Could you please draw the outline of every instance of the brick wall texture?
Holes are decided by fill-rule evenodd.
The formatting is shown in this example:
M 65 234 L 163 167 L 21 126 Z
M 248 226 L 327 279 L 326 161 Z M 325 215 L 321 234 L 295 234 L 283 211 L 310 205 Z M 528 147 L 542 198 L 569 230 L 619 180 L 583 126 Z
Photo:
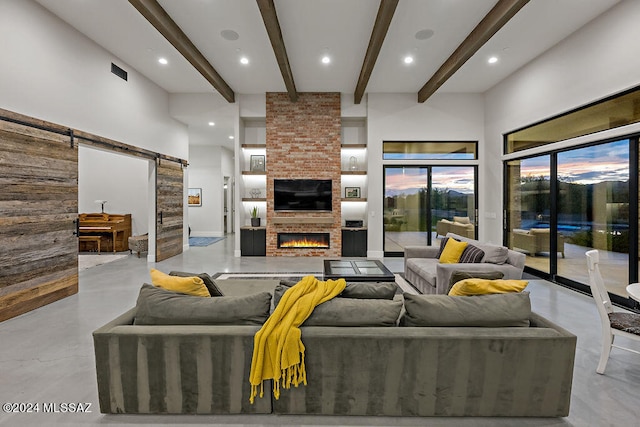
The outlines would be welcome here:
M 297 102 L 291 102 L 287 93 L 266 93 L 266 142 L 267 198 L 266 252 L 267 256 L 314 256 L 339 257 L 341 253 L 341 121 L 341 110 L 340 93 L 300 93 Z M 332 212 L 273 212 L 273 187 L 274 179 L 332 179 L 333 197 Z M 298 233 L 313 232 L 330 232 L 330 249 L 277 249 L 277 236 L 278 232 Z M 307 224 L 295 223 L 296 218 L 301 219 L 310 217 L 332 218 L 331 223 L 313 223 Z M 283 224 L 274 222 L 274 216 L 281 218 L 291 218 L 292 223 Z

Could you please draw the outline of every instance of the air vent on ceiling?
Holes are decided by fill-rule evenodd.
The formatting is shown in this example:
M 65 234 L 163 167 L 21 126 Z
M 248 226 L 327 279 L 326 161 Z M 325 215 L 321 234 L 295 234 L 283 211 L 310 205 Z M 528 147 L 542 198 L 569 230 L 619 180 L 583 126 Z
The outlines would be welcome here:
M 128 80 L 128 73 L 123 69 L 119 67 L 113 63 L 111 63 L 111 71 L 112 73 L 126 81 Z

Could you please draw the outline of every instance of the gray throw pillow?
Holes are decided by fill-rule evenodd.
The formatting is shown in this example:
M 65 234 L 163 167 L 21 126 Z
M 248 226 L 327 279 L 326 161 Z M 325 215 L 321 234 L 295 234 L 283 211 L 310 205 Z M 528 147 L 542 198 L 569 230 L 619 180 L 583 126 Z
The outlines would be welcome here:
M 467 297 L 440 295 L 418 295 L 404 294 L 404 306 L 406 311 L 400 321 L 400 326 L 437 327 L 528 327 L 531 310 L 530 300 L 528 292 L 482 295 Z
M 484 263 L 503 264 L 507 261 L 508 257 L 508 250 L 506 247 L 486 244 L 481 245 L 481 249 L 485 252 L 485 256 L 483 260 Z
M 271 294 L 264 292 L 245 296 L 208 298 L 187 295 L 169 291 L 145 283 L 140 291 L 136 307 L 136 315 L 134 324 L 139 325 L 260 325 L 264 323 L 269 315 L 271 298 Z
M 498 271 L 486 272 L 456 271 L 454 271 L 451 276 L 449 284 L 449 290 L 456 283 L 462 280 L 474 278 L 483 279 L 494 280 L 501 279 L 505 276 L 502 272 Z
M 224 296 L 223 292 L 219 288 L 216 284 L 214 280 L 206 273 L 202 273 L 198 274 L 191 273 L 178 271 L 172 271 L 168 274 L 171 276 L 186 277 L 198 277 L 202 279 L 212 298 L 213 297 Z
M 485 255 L 485 252 L 479 248 L 469 243 L 462 253 L 458 261 L 460 263 L 481 263 Z

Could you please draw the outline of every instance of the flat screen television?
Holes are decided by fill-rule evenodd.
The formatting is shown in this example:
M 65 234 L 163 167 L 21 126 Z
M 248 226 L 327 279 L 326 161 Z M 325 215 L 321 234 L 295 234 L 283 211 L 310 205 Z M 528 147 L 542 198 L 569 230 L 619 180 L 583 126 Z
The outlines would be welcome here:
M 274 179 L 274 211 L 332 211 L 332 180 L 304 179 Z

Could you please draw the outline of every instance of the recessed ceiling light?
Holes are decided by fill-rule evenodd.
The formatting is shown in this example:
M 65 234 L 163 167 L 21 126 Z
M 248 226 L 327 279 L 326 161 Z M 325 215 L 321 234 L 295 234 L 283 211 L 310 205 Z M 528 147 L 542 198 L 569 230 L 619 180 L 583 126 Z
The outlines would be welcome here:
M 244 65 L 250 64 L 249 63 L 249 59 L 247 57 L 243 56 L 240 59 L 240 63 Z
M 409 64 L 413 63 L 414 59 L 412 56 L 406 56 L 403 61 L 404 61 L 405 64 Z
M 489 58 L 488 61 L 489 64 L 493 64 L 498 62 L 498 57 L 494 56 L 493 56 Z
M 166 58 L 162 57 L 158 59 L 158 62 L 163 65 L 167 65 L 168 64 L 168 60 Z
M 234 138 L 234 136 L 233 135 L 229 135 L 228 139 L 229 138 L 231 140 L 235 139 Z
M 207 124 L 210 126 L 215 126 L 215 123 L 211 121 Z
M 325 55 L 321 58 L 321 62 L 324 64 L 329 64 L 331 62 L 331 58 L 329 56 Z

